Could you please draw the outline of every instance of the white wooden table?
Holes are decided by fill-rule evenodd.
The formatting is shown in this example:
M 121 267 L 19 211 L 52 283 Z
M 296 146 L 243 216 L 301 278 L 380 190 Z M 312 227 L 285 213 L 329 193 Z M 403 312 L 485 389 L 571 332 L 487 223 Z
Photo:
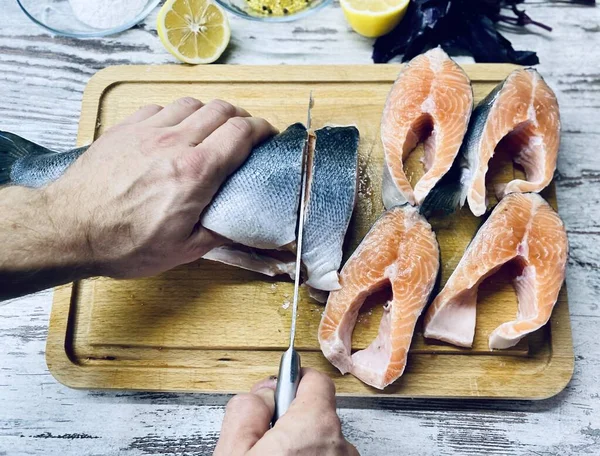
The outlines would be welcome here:
M 345 433 L 364 455 L 404 454 L 409 455 L 567 455 L 600 454 L 600 155 L 600 9 L 538 1 L 526 7 L 534 18 L 555 27 L 554 32 L 529 34 L 507 33 L 518 49 L 537 49 L 541 62 L 539 69 L 559 96 L 563 125 L 558 184 L 559 210 L 568 228 L 571 251 L 567 278 L 576 357 L 575 375 L 565 390 L 554 398 L 539 402 L 451 401 L 447 400 L 339 401 Z M 34 454 L 45 455 L 177 455 L 210 454 L 218 437 L 226 397 L 179 394 L 92 392 L 71 390 L 56 382 L 47 370 L 44 355 L 51 291 L 0 305 L 0 455 Z M 82 91 L 90 76 L 105 66 L 120 64 L 154 64 L 174 62 L 157 40 L 153 15 L 136 28 L 114 37 L 82 41 L 52 36 L 26 19 L 13 0 L 0 0 L 0 129 L 15 132 L 53 148 L 71 148 L 75 143 Z M 337 5 L 303 21 L 286 25 L 264 25 L 232 18 L 232 42 L 222 62 L 252 64 L 369 63 L 372 42 L 350 32 Z

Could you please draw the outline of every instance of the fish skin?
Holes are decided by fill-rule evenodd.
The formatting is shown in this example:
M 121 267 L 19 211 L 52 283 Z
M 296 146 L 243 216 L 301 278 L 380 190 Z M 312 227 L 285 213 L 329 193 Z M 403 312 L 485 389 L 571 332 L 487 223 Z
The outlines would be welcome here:
M 307 271 L 308 278 L 305 285 L 324 291 L 336 290 L 340 288 L 338 273 L 341 264 L 343 253 L 342 249 L 346 232 L 348 228 L 355 204 L 357 189 L 359 131 L 355 126 L 339 127 L 328 126 L 315 131 L 315 140 L 310 179 L 310 189 L 306 209 L 302 259 Z
M 238 170 L 227 179 L 201 217 L 200 222 L 204 227 L 211 230 L 233 242 L 260 249 L 276 249 L 295 241 L 302 173 L 302 157 L 308 133 L 303 124 L 295 123 L 281 133 L 267 140 L 253 150 L 250 156 Z
M 420 205 L 435 185 L 450 169 L 457 155 L 469 122 L 473 105 L 473 93 L 470 81 L 466 74 L 442 49 L 438 47 L 414 58 L 403 68 L 391 89 L 386 101 L 381 120 L 381 136 L 385 160 L 382 187 L 382 194 L 385 207 L 388 208 L 408 202 L 412 205 Z M 413 189 L 403 169 L 403 163 L 421 140 L 425 150 L 424 164 L 425 172 Z
M 321 349 L 326 358 L 344 374 L 349 372 L 364 382 L 382 390 L 401 376 L 406 366 L 408 352 L 417 320 L 427 303 L 435 287 L 439 272 L 440 258 L 438 243 L 435 234 L 426 219 L 418 213 L 418 209 L 407 204 L 387 210 L 376 222 L 344 266 L 340 274 L 341 289 L 331 292 L 319 328 L 318 336 Z M 351 354 L 352 333 L 360 310 L 367 296 L 390 283 L 394 297 L 385 305 L 378 335 L 368 348 Z
M 470 183 L 473 178 L 473 172 L 478 167 L 481 160 L 478 151 L 481 138 L 482 138 L 486 123 L 500 93 L 506 83 L 506 79 L 490 92 L 481 102 L 476 108 L 473 114 L 471 124 L 466 136 L 460 153 L 464 178 L 461 188 L 461 206 L 463 206 L 468 195 L 469 191 Z M 480 204 L 477 206 L 469 197 L 469 205 L 474 215 L 479 216 L 486 212 L 486 207 L 482 209 Z
M 311 141 L 309 168 L 309 188 L 306 212 L 302 261 L 306 268 L 307 279 L 305 283 L 309 290 L 309 294 L 320 302 L 324 295 L 316 290 L 327 291 L 339 288 L 338 273 L 342 258 L 342 246 L 354 207 L 357 182 L 359 132 L 354 126 L 348 127 L 324 127 L 314 133 L 315 142 Z M 293 262 L 287 258 L 281 259 L 278 251 L 272 250 L 274 258 L 270 257 L 268 252 L 255 250 L 227 245 L 209 252 L 204 258 L 259 272 L 268 275 L 293 274 L 294 266 Z M 279 215 L 271 213 L 268 220 L 273 219 Z M 283 246 L 269 246 L 269 250 Z M 246 240 L 236 242 L 247 245 Z M 245 192 L 235 189 L 240 195 Z M 228 234 L 220 234 L 231 239 Z M 266 212 L 258 210 L 252 213 Z M 206 228 L 214 229 L 204 224 Z
M 516 320 L 504 323 L 494 330 L 489 337 L 489 349 L 508 348 L 518 343 L 523 337 L 545 325 L 550 317 L 565 278 L 566 263 L 568 258 L 568 242 L 564 224 L 558 215 L 541 196 L 535 193 L 513 193 L 503 198 L 477 233 L 442 290 L 434 300 L 425 315 L 424 336 L 445 341 L 458 346 L 471 347 L 475 331 L 477 295 L 479 284 L 508 262 L 516 266 L 518 273 L 514 281 L 518 299 L 518 312 Z
M 420 210 L 423 215 L 428 216 L 435 212 L 443 213 L 449 215 L 459 208 L 464 206 L 467 195 L 467 187 L 471 171 L 476 161 L 475 157 L 468 152 L 474 150 L 476 142 L 475 138 L 480 136 L 491 107 L 503 85 L 502 82 L 492 90 L 474 109 L 471 116 L 468 128 L 457 156 L 450 170 L 440 180 L 423 201 Z
M 555 95 L 536 70 L 529 68 L 515 70 L 478 104 L 473 113 L 468 130 L 457 158 L 452 168 L 436 186 L 423 203 L 423 213 L 428 214 L 437 211 L 449 213 L 462 206 L 467 202 L 473 214 L 477 216 L 483 215 L 487 209 L 485 178 L 490 160 L 498 143 L 509 138 L 508 146 L 516 152 L 513 161 L 524 166 L 527 176 L 527 180 L 516 179 L 496 189 L 496 196 L 500 199 L 510 193 L 519 192 L 538 192 L 544 189 L 552 180 L 556 166 L 560 137 L 560 118 L 557 100 Z M 504 117 L 501 116 L 508 106 L 514 110 Z
M 59 178 L 74 161 L 87 150 L 89 146 L 82 147 L 63 152 L 55 152 L 12 133 L 0 131 L 0 185 L 8 184 L 34 188 L 38 188 L 46 185 Z

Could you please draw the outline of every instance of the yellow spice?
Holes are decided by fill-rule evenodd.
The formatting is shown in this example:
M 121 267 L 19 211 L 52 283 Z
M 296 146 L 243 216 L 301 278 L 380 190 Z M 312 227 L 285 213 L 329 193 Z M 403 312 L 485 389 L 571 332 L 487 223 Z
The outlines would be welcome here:
M 310 4 L 312 0 L 245 0 L 250 8 L 260 14 L 272 16 L 283 16 L 296 13 L 306 8 Z

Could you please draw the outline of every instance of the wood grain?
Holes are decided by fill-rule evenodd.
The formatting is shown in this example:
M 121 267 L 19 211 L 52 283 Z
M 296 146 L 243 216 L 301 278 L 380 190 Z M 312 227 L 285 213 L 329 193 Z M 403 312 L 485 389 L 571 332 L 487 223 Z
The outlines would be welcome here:
M 95 278 L 57 292 L 51 321 L 47 359 L 51 372 L 64 383 L 73 387 L 228 392 L 246 390 L 276 366 L 281 352 L 286 348 L 291 312 L 289 304 L 293 284 L 202 259 L 152 278 L 124 281 Z M 151 67 L 137 66 L 107 68 L 93 77 L 85 90 L 78 142 L 81 146 L 94 140 L 103 131 L 146 103 L 166 104 L 185 95 L 200 98 L 226 98 L 283 129 L 304 116 L 307 96 L 312 91 L 315 102 L 312 113 L 314 129 L 328 124 L 339 125 L 356 124 L 362 134 L 359 151 L 361 171 L 357 205 L 349 231 L 345 256 L 349 256 L 382 212 L 381 191 L 383 156 L 379 126 L 385 98 L 401 66 L 300 66 L 278 67 L 218 66 L 195 68 L 176 66 Z M 339 394 L 423 397 L 473 397 L 544 398 L 559 392 L 570 379 L 574 363 L 565 291 L 556 312 L 551 332 L 545 329 L 508 350 L 490 351 L 487 338 L 498 325 L 515 317 L 517 302 L 510 275 L 503 271 L 487 280 L 482 287 L 474 345 L 470 350 L 424 340 L 419 323 L 413 341 L 408 369 L 401 380 L 381 393 L 364 385 L 352 376 L 340 376 L 321 354 L 316 335 L 323 307 L 302 293 L 296 341 L 305 364 L 327 372 L 334 378 Z M 482 221 L 465 209 L 447 217 L 431 219 L 439 240 L 442 260 L 441 283 L 445 283 Z M 508 65 L 466 65 L 478 102 L 515 67 Z M 353 350 L 365 349 L 377 335 L 383 299 L 361 314 L 353 338 Z M 407 163 L 408 175 L 422 173 L 422 164 L 415 158 Z M 496 173 L 497 178 L 513 179 L 513 162 L 505 162 L 503 172 Z M 547 192 L 554 204 L 554 187 Z M 53 340 L 61 341 L 57 351 Z
M 338 403 L 344 433 L 363 455 L 397 454 L 422 456 L 509 455 L 577 456 L 596 453 L 600 442 L 600 346 L 597 341 L 600 312 L 600 209 L 597 192 L 600 175 L 600 155 L 595 153 L 600 135 L 600 93 L 598 89 L 600 52 L 600 10 L 566 2 L 528 0 L 524 7 L 533 18 L 554 27 L 552 34 L 529 28 L 532 34 L 510 29 L 504 32 L 517 49 L 536 49 L 542 63 L 537 67 L 559 97 L 563 130 L 556 185 L 561 215 L 567 226 L 571 248 L 567 280 L 576 359 L 573 379 L 561 394 L 545 401 L 423 400 L 341 398 Z M 217 440 L 227 396 L 137 392 L 83 391 L 66 388 L 51 377 L 44 359 L 52 292 L 44 292 L 0 305 L 0 452 L 9 455 L 167 455 L 171 456 L 210 455 Z M 74 147 L 83 90 L 91 75 L 109 65 L 174 63 L 155 36 L 155 14 L 130 31 L 105 39 L 79 40 L 52 36 L 26 19 L 14 1 L 2 3 L 3 21 L 0 39 L 0 127 L 57 149 Z M 221 62 L 243 64 L 370 64 L 372 41 L 352 34 L 337 3 L 314 16 L 292 24 L 263 26 L 231 17 L 233 44 Z

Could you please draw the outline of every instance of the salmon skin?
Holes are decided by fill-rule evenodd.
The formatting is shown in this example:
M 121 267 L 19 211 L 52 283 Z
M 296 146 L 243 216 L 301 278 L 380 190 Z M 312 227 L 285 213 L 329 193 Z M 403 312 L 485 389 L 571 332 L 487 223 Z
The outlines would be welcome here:
M 383 181 L 383 199 L 386 209 L 407 202 L 413 205 L 420 205 L 434 186 L 450 169 L 456 157 L 467 128 L 473 107 L 473 92 L 469 78 L 461 68 L 440 48 L 435 48 L 411 60 L 400 73 L 389 94 L 384 109 L 381 124 L 381 136 L 385 158 Z M 421 140 L 425 148 L 424 165 L 425 173 L 417 183 L 413 189 L 404 171 L 403 163 Z
M 435 285 L 439 270 L 439 247 L 435 235 L 426 219 L 412 206 L 406 204 L 389 209 L 378 219 L 343 268 L 340 275 L 341 289 L 330 293 L 320 325 L 318 334 L 321 350 L 328 360 L 344 374 L 350 372 L 364 382 L 382 390 L 401 376 L 406 366 L 408 352 L 417 319 L 426 305 Z M 366 349 L 351 354 L 351 339 L 360 308 L 368 296 L 386 285 L 391 285 L 393 297 L 385 306 L 377 337 Z
M 342 262 L 344 238 L 354 209 L 357 191 L 359 131 L 354 125 L 344 127 L 326 127 L 315 131 L 315 140 L 309 177 L 310 181 L 310 189 L 306 206 L 302 260 L 306 268 L 308 279 L 305 284 L 313 288 L 325 291 L 332 291 L 340 288 L 338 273 Z
M 484 99 L 479 104 L 473 112 L 468 131 L 454 166 L 435 187 L 423 203 L 422 211 L 426 214 L 436 211 L 450 213 L 467 202 L 473 214 L 478 217 L 486 213 L 486 176 L 490 161 L 497 147 L 503 147 L 512 157 L 514 162 L 522 166 L 526 175 L 526 180 L 516 179 L 495 188 L 498 199 L 515 192 L 539 192 L 551 182 L 556 168 L 560 137 L 560 120 L 558 103 L 554 93 L 535 69 L 516 69 Z
M 295 241 L 302 173 L 303 152 L 308 134 L 305 125 L 296 122 L 283 132 L 267 140 L 255 148 L 240 168 L 225 181 L 200 219 L 202 225 L 235 243 L 260 249 L 278 249 Z
M 540 195 L 533 193 L 524 194 L 514 193 L 505 197 L 495 208 L 488 219 L 479 230 L 467 249 L 463 257 L 443 288 L 426 313 L 424 331 L 425 337 L 442 340 L 458 346 L 471 347 L 475 333 L 477 292 L 482 281 L 497 271 L 505 264 L 510 262 L 517 272 L 514 284 L 518 299 L 518 312 L 515 320 L 504 323 L 494 330 L 489 337 L 489 349 L 500 349 L 512 347 L 523 337 L 545 325 L 549 319 L 564 280 L 568 251 L 567 235 L 563 223 L 558 215 Z
M 301 180 L 302 155 L 309 133 L 299 122 L 256 148 L 246 162 L 226 181 L 201 219 L 202 225 L 228 239 L 232 243 L 209 251 L 204 258 L 272 276 L 283 274 L 293 277 L 295 270 L 295 256 L 289 253 L 295 250 L 296 231 Z M 357 185 L 359 131 L 353 126 L 328 127 L 315 131 L 309 142 L 308 192 L 302 261 L 306 271 L 306 286 L 327 292 L 339 288 L 338 271 L 341 265 L 343 241 L 354 209 Z

